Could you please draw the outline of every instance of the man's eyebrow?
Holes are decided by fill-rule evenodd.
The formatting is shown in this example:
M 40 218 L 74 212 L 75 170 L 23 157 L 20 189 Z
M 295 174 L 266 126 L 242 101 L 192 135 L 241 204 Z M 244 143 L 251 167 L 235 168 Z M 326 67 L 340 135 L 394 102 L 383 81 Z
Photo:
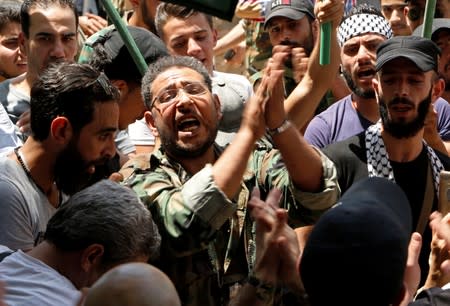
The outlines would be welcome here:
M 189 34 L 181 34 L 183 35 L 175 36 L 171 39 L 173 40 L 177 40 L 186 38 Z M 198 30 L 193 33 L 194 34 L 204 33 L 208 31 L 205 29 L 200 29 L 202 30 Z
M 107 127 L 103 128 L 99 130 L 98 130 L 96 134 L 100 134 L 109 133 L 113 132 L 113 133 L 117 131 L 119 129 L 116 127 Z

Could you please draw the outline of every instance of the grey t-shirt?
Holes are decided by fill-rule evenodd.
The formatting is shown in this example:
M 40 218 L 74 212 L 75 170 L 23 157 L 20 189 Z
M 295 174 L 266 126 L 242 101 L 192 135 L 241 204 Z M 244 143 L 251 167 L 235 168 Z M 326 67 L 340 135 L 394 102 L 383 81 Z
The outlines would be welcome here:
M 50 204 L 47 198 L 39 189 L 36 185 L 26 174 L 19 164 L 15 161 L 7 157 L 0 157 L 0 244 L 8 247 L 14 250 L 18 249 L 27 250 L 31 249 L 42 240 L 48 221 L 56 211 L 56 208 Z

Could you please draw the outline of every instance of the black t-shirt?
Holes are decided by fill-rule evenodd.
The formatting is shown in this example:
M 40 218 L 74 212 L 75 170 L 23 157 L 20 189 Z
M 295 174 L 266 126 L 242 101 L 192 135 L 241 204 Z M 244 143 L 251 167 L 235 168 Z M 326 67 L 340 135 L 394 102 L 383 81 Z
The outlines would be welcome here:
M 342 194 L 355 182 L 368 176 L 367 161 L 365 141 L 365 131 L 355 136 L 351 137 L 346 140 L 331 144 L 322 150 L 335 163 L 337 170 L 338 180 Z M 393 170 L 396 183 L 402 188 L 409 200 L 413 217 L 413 230 L 417 229 L 416 228 L 423 202 L 425 192 L 428 162 L 428 155 L 425 146 L 416 159 L 412 161 L 403 163 L 390 161 Z M 428 259 L 430 251 L 431 235 L 431 229 L 427 225 L 423 238 L 422 248 L 419 260 L 422 272 L 421 284 L 425 281 L 428 270 Z M 445 170 L 450 170 L 450 158 L 442 153 L 435 151 Z M 432 211 L 436 210 L 438 206 L 437 196 L 434 196 Z

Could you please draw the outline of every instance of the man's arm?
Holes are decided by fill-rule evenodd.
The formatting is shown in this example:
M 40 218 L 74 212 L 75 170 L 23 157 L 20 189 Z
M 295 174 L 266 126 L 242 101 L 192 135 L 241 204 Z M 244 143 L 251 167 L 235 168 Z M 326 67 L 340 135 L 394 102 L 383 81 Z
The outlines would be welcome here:
M 243 27 L 242 21 L 240 21 L 225 35 L 218 40 L 216 45 L 214 48 L 214 55 L 219 55 L 231 48 L 233 48 L 245 39 L 245 31 Z
M 328 0 L 324 1 L 316 1 L 315 9 L 316 13 L 316 18 L 320 24 L 327 22 L 332 23 L 330 51 L 331 50 L 330 64 L 324 66 L 320 65 L 320 33 L 316 40 L 314 48 L 311 54 L 306 73 L 301 81 L 285 101 L 285 109 L 288 116 L 298 129 L 302 129 L 312 117 L 320 101 L 328 89 L 332 87 L 333 83 L 338 75 L 338 69 L 340 62 L 340 49 L 337 40 L 337 28 L 343 15 L 343 3 L 339 0 Z M 273 54 L 276 52 L 280 46 L 274 46 Z

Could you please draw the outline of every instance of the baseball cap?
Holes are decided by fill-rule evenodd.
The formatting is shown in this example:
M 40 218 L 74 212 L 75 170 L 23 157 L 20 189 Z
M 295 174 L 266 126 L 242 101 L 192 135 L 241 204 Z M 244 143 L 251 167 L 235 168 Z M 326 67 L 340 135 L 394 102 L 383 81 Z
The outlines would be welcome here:
M 446 29 L 450 31 L 450 19 L 448 18 L 434 18 L 431 30 L 431 39 L 433 40 L 435 39 L 434 34 L 436 34 L 439 30 L 444 29 Z M 414 31 L 412 35 L 417 36 L 422 36 L 423 26 L 423 24 L 419 25 Z
M 122 79 L 126 80 L 133 79 L 140 80 L 142 76 L 137 66 L 131 56 L 118 30 L 114 28 L 97 41 L 103 45 L 104 49 L 111 61 L 103 65 L 104 73 L 111 79 Z M 128 31 L 133 39 L 147 64 L 153 63 L 160 57 L 168 55 L 167 49 L 164 43 L 155 35 L 151 32 L 141 27 L 127 26 Z
M 246 86 L 237 79 L 229 76 L 229 74 L 215 71 L 214 73 L 212 91 L 219 97 L 221 105 L 222 118 L 219 124 L 219 129 L 216 137 L 215 142 L 222 146 L 225 146 L 231 142 L 234 138 L 236 133 L 240 127 L 245 103 L 249 96 Z
M 412 219 L 409 201 L 403 191 L 399 186 L 385 178 L 372 177 L 358 181 L 347 190 L 335 206 L 323 214 L 313 229 L 305 246 L 300 265 L 300 272 L 306 291 L 313 305 L 390 305 L 401 291 L 409 244 L 412 228 Z
M 377 72 L 388 62 L 397 58 L 405 58 L 415 63 L 418 68 L 424 72 L 428 71 L 433 69 L 437 71 L 438 63 L 438 58 L 441 53 L 440 48 L 431 40 L 426 38 L 415 36 L 396 36 L 382 43 L 381 43 L 377 49 L 377 62 L 375 68 Z
M 284 17 L 295 20 L 299 20 L 305 16 L 305 15 L 309 15 L 312 19 L 315 19 L 314 10 L 312 3 L 308 0 L 272 0 L 271 3 L 266 5 L 265 20 L 264 27 L 267 27 L 269 20 L 275 17 Z

